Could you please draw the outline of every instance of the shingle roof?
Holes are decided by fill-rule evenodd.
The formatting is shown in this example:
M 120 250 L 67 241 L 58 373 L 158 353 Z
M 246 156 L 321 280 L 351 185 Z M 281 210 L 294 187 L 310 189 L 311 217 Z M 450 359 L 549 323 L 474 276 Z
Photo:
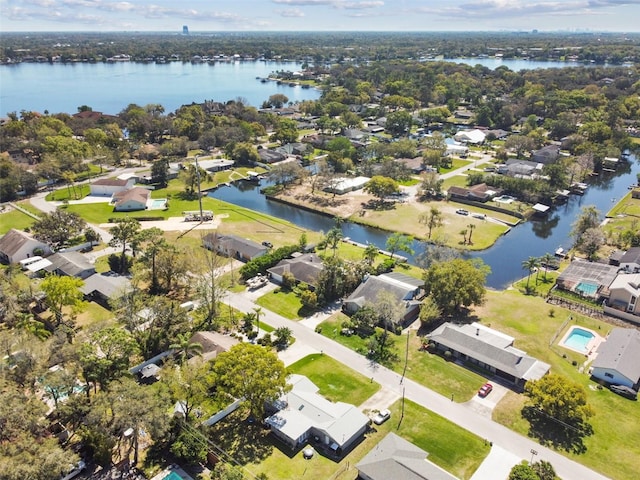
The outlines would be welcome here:
M 413 298 L 413 293 L 424 284 L 422 281 L 400 274 L 390 275 L 389 273 L 377 276 L 371 276 L 364 280 L 345 301 L 355 303 L 361 307 L 366 303 L 375 303 L 381 292 L 389 292 L 399 302 Z
M 48 259 L 51 263 L 51 265 L 45 268 L 47 271 L 52 272 L 58 271 L 67 276 L 76 276 L 88 270 L 95 270 L 94 264 L 93 266 L 84 255 L 78 252 L 72 251 L 68 252 L 62 252 L 51 255 Z
M 297 281 L 313 285 L 315 281 L 324 268 L 322 261 L 315 253 L 308 253 L 292 258 L 282 260 L 274 267 L 267 270 L 269 273 L 281 276 L 286 272 L 290 272 Z
M 136 201 L 144 205 L 148 201 L 151 192 L 147 189 L 142 187 L 135 187 L 128 190 L 123 191 L 119 192 L 113 194 L 113 198 L 115 202 L 116 207 L 128 201 Z
M 130 284 L 130 280 L 126 277 L 122 276 L 109 276 L 97 273 L 96 273 L 84 279 L 84 285 L 80 289 L 84 295 L 89 295 L 94 292 L 98 292 L 106 298 L 111 298 L 116 294 L 121 292 L 127 288 Z
M 31 235 L 25 232 L 11 228 L 0 240 L 0 251 L 10 257 L 16 253 L 28 242 L 35 242 L 40 243 Z
M 480 324 L 474 321 L 474 323 L 461 325 L 450 323 L 443 324 L 427 336 L 431 340 L 500 370 L 519 379 L 532 380 L 538 379 L 548 372 L 550 365 L 529 356 L 524 352 L 512 346 L 514 338 Z
M 634 382 L 634 384 L 640 382 L 640 332 L 634 329 L 614 328 L 607 337 L 606 341 L 601 343 L 597 351 L 597 355 L 592 365 L 593 368 L 600 368 L 616 370 Z
M 118 186 L 123 187 L 127 185 L 128 181 L 127 179 L 109 178 L 105 178 L 103 179 L 99 179 L 92 183 L 92 185 L 101 186 Z
M 427 460 L 428 453 L 393 433 L 389 433 L 355 466 L 360 473 L 373 480 L 401 479 L 406 480 L 457 480 L 454 476 Z
M 208 243 L 214 246 L 217 244 L 220 251 L 233 251 L 249 257 L 253 257 L 268 250 L 268 248 L 254 241 L 233 235 L 220 235 L 216 233 L 208 233 L 203 239 L 203 243 Z
M 640 247 L 631 247 L 624 253 L 620 259 L 620 263 L 631 263 L 640 264 Z

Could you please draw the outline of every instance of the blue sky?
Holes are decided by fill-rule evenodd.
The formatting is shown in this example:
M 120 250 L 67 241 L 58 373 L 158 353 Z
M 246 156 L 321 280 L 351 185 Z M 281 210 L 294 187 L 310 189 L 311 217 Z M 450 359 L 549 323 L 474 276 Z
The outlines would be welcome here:
M 640 0 L 170 0 L 0 0 L 0 31 L 181 31 L 183 25 L 188 25 L 191 32 L 209 31 L 444 31 L 537 30 L 544 31 L 569 30 L 615 31 L 640 32 Z

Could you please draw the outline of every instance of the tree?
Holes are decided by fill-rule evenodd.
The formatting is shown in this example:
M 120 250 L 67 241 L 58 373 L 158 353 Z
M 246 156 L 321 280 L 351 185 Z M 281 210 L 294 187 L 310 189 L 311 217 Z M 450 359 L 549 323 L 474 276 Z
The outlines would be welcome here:
M 293 337 L 293 333 L 291 329 L 287 327 L 278 327 L 274 332 L 275 338 L 273 343 L 278 350 L 284 350 L 290 345 L 292 337 Z
M 465 260 L 458 258 L 449 261 L 433 263 L 425 273 L 425 288 L 426 294 L 431 296 L 444 315 L 451 315 L 459 311 L 463 307 L 468 307 L 472 305 L 479 305 L 483 303 L 486 291 L 485 285 L 486 277 L 490 272 L 490 268 L 479 259 Z
M 166 187 L 168 183 L 169 164 L 166 159 L 161 159 L 153 162 L 151 169 L 151 177 L 152 181 L 160 187 Z
M 122 247 L 120 262 L 120 273 L 125 273 L 127 269 L 126 252 L 127 247 L 134 239 L 141 229 L 141 225 L 140 222 L 133 218 L 129 217 L 115 219 L 115 225 L 110 231 L 112 238 L 108 245 L 112 247 Z
M 540 262 L 541 266 L 544 266 L 544 281 L 546 284 L 547 278 L 547 272 L 554 260 L 554 256 L 548 252 L 547 252 L 540 258 Z
M 514 466 L 511 470 L 509 474 L 508 480 L 540 480 L 540 478 L 532 467 L 525 462 Z
M 366 247 L 363 253 L 363 257 L 366 263 L 370 266 L 372 266 L 375 260 L 379 253 L 379 250 L 377 246 L 369 243 Z
M 203 350 L 202 344 L 198 342 L 190 342 L 190 335 L 186 333 L 182 333 L 177 335 L 176 342 L 173 343 L 168 347 L 175 350 L 180 354 L 180 365 L 184 364 L 189 358 L 195 355 L 201 355 Z
M 163 231 L 156 227 L 139 231 L 130 241 L 129 243 L 134 254 L 140 249 L 141 245 L 144 245 L 143 252 L 141 259 L 142 263 L 149 266 L 151 279 L 150 293 L 155 294 L 160 291 L 158 276 L 157 259 L 161 252 L 170 247 L 168 243 L 163 236 Z
M 523 269 L 527 270 L 528 272 L 527 282 L 526 286 L 527 292 L 529 288 L 529 284 L 531 273 L 534 271 L 539 267 L 540 263 L 539 259 L 535 257 L 530 256 L 528 259 L 523 261 L 522 264 Z
M 333 251 L 333 256 L 335 257 L 339 243 L 344 238 L 343 234 L 342 229 L 336 226 L 331 229 L 327 234 L 325 238 L 325 245 L 329 246 Z
M 556 473 L 551 463 L 547 461 L 541 460 L 531 464 L 531 468 L 535 471 L 538 476 L 540 480 L 558 480 Z
M 184 430 L 181 430 L 178 436 L 172 444 L 170 450 L 174 455 L 190 464 L 197 465 L 197 464 L 206 462 L 208 450 L 207 442 L 204 438 L 199 438 L 199 434 Z
M 216 358 L 213 368 L 216 377 L 219 390 L 234 398 L 241 398 L 248 403 L 251 413 L 257 418 L 263 418 L 265 402 L 275 401 L 289 389 L 286 382 L 286 370 L 283 363 L 275 354 L 264 347 L 247 343 L 242 343 L 232 347 L 229 351 L 219 354 Z
M 198 417 L 198 409 L 211 399 L 210 394 L 215 385 L 215 379 L 209 364 L 201 359 L 195 359 L 195 361 L 173 366 L 168 366 L 162 372 L 162 382 L 166 384 L 172 397 L 173 402 L 180 402 L 185 422 L 190 422 L 195 411 Z
M 385 128 L 388 132 L 394 136 L 401 136 L 406 135 L 409 133 L 412 123 L 412 118 L 410 113 L 404 110 L 398 110 L 398 111 L 389 113 L 385 124 Z
M 84 283 L 80 278 L 65 276 L 49 275 L 41 282 L 41 288 L 46 296 L 46 303 L 52 311 L 54 315 L 54 325 L 57 327 L 64 323 L 64 314 L 63 309 L 67 307 L 71 308 L 71 314 L 72 318 L 83 310 L 87 306 L 80 288 Z M 67 327 L 72 329 L 74 326 L 72 321 L 67 323 Z
M 580 244 L 577 250 L 587 255 L 588 260 L 594 260 L 599 249 L 605 242 L 605 237 L 601 227 L 594 227 L 586 230 L 580 238 Z
M 385 198 L 399 191 L 399 187 L 396 181 L 390 178 L 378 175 L 371 178 L 364 186 L 363 190 L 377 198 L 381 204 L 384 203 Z
M 69 242 L 80 235 L 86 229 L 87 224 L 78 214 L 61 209 L 57 209 L 52 212 L 41 214 L 39 220 L 35 221 L 31 228 L 34 235 L 37 239 L 50 245 L 54 250 L 58 250 L 62 247 L 70 244 Z
M 287 104 L 289 100 L 287 96 L 283 94 L 278 93 L 270 96 L 267 102 L 264 103 L 267 108 L 271 107 L 279 109 L 283 107 L 283 105 Z
M 241 165 L 254 165 L 255 163 L 260 161 L 260 156 L 257 149 L 253 144 L 246 142 L 239 142 L 234 145 L 230 152 L 230 158 L 236 162 Z
M 263 311 L 261 307 L 254 307 L 253 310 L 255 317 L 257 327 L 257 331 L 259 334 L 260 328 L 260 318 L 263 313 Z
M 413 237 L 408 235 L 401 234 L 397 232 L 390 235 L 387 239 L 385 246 L 386 249 L 389 253 L 389 257 L 392 259 L 395 253 L 400 251 L 405 252 L 409 254 L 413 254 L 412 244 L 413 242 Z
M 533 150 L 535 146 L 533 139 L 527 136 L 521 135 L 510 135 L 505 141 L 505 148 L 510 149 L 515 151 L 518 158 L 521 158 L 524 153 Z
M 581 452 L 585 448 L 582 443 L 582 438 L 592 433 L 592 428 L 588 421 L 595 413 L 591 406 L 587 402 L 587 392 L 583 386 L 557 374 L 548 374 L 540 379 L 528 382 L 525 386 L 525 393 L 528 399 L 523 411 L 523 415 L 530 422 L 531 434 L 536 437 L 553 443 L 559 447 L 576 452 Z
M 211 249 L 203 249 L 197 254 L 198 260 L 193 267 L 197 268 L 200 267 L 198 274 L 195 280 L 195 292 L 198 303 L 197 311 L 202 315 L 202 321 L 205 327 L 209 329 L 213 329 L 215 321 L 219 315 L 221 302 L 226 293 L 227 284 L 220 274 L 224 264 L 224 260 L 218 255 L 215 246 Z
M 444 224 L 442 212 L 436 207 L 431 206 L 429 212 L 421 214 L 419 218 L 419 222 L 427 226 L 428 232 L 428 238 L 430 239 L 432 234 L 432 230 L 441 226 Z
M 441 318 L 442 314 L 441 310 L 431 296 L 427 296 L 423 301 L 420 306 L 419 319 L 423 327 L 427 327 L 431 326 L 435 321 Z
M 422 181 L 420 187 L 421 191 L 421 195 L 425 197 L 436 197 L 441 194 L 442 186 L 444 181 L 437 172 L 433 171 L 434 172 L 427 172 L 422 175 Z
M 302 181 L 308 174 L 307 170 L 305 169 L 296 162 L 286 162 L 275 165 L 271 168 L 268 174 L 268 179 L 273 182 L 286 188 L 291 184 L 297 181 Z
M 281 118 L 278 122 L 274 133 L 272 136 L 273 140 L 280 142 L 283 145 L 290 143 L 296 142 L 298 137 L 298 131 L 296 122 L 294 120 L 285 118 Z
M 583 240 L 583 236 L 586 231 L 590 229 L 597 228 L 601 222 L 601 214 L 595 206 L 586 206 L 582 208 L 581 214 L 577 218 L 572 225 L 572 229 L 570 233 L 574 240 L 574 246 L 579 249 Z

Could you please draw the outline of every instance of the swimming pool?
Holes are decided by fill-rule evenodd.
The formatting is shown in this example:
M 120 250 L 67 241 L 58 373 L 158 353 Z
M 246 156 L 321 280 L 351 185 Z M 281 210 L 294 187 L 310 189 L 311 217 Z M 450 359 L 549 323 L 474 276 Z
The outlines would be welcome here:
M 163 478 L 165 479 L 162 480 L 184 480 L 183 477 L 182 477 L 174 471 L 171 471 L 169 475 Z
M 564 338 L 560 345 L 586 355 L 588 352 L 589 343 L 596 337 L 593 333 L 587 330 L 574 326 Z
M 151 210 L 162 209 L 166 207 L 167 200 L 165 199 L 152 199 L 151 202 L 149 209 Z
M 508 204 L 512 203 L 515 199 L 515 198 L 508 195 L 502 195 L 502 196 L 494 198 L 494 200 L 495 202 Z
M 587 282 L 580 281 L 575 288 L 576 293 L 584 296 L 595 297 L 598 289 L 598 285 Z

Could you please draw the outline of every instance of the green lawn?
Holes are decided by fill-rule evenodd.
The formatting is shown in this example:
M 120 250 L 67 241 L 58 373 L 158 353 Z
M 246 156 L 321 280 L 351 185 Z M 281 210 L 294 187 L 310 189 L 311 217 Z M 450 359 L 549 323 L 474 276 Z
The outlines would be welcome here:
M 480 386 L 486 381 L 484 377 L 458 365 L 447 361 L 440 356 L 419 350 L 423 340 L 412 331 L 410 335 L 407 369 L 405 374 L 409 378 L 447 397 L 454 395 L 454 402 L 464 402 L 473 397 Z M 341 335 L 342 324 L 349 317 L 340 312 L 331 317 L 321 324 L 321 334 L 361 354 L 365 354 L 368 350 L 368 339 L 353 335 L 349 336 Z M 404 359 L 406 355 L 407 343 L 406 335 L 399 336 L 392 334 L 390 340 L 397 355 L 397 360 L 388 366 L 401 375 L 404 369 Z
M 631 402 L 605 389 L 598 391 L 586 372 L 580 373 L 579 368 L 584 361 L 584 356 L 559 346 L 558 341 L 570 326 L 575 324 L 595 330 L 605 336 L 613 328 L 611 324 L 589 318 L 556 306 L 550 306 L 540 297 L 523 295 L 513 289 L 502 292 L 488 292 L 488 303 L 478 311 L 479 316 L 488 325 L 516 338 L 515 346 L 533 356 L 550 364 L 553 372 L 566 376 L 584 386 L 587 392 L 588 401 L 597 414 L 590 420 L 594 430 L 593 435 L 584 439 L 586 451 L 583 455 L 566 454 L 571 458 L 612 478 L 629 480 L 637 478 L 637 463 L 635 459 L 640 458 L 640 429 L 636 428 L 640 421 L 640 410 L 637 402 Z M 494 413 L 494 419 L 520 433 L 527 435 L 529 426 L 519 413 L 525 400 L 523 396 L 510 393 L 498 406 Z M 570 316 L 574 319 L 563 329 L 559 329 Z
M 34 218 L 18 210 L 11 209 L 10 211 L 4 211 L 0 212 L 0 234 L 4 234 L 13 228 L 19 230 L 23 230 L 31 226 L 35 222 Z
M 90 188 L 89 184 L 84 184 L 80 185 L 75 185 L 73 186 L 69 185 L 49 193 L 45 198 L 48 201 L 53 201 L 76 200 L 81 199 L 85 197 L 90 194 Z
M 279 288 L 278 288 L 264 295 L 257 299 L 256 303 L 261 306 L 291 320 L 296 320 L 303 316 L 304 312 L 300 299 L 293 291 L 289 291 Z
M 319 388 L 319 392 L 326 398 L 333 402 L 343 402 L 357 405 L 361 404 L 379 390 L 381 386 L 327 355 L 319 354 L 312 354 L 296 362 L 288 367 L 289 372 L 306 376 Z
M 440 168 L 440 173 L 442 174 L 451 172 L 451 171 L 459 169 L 468 166 L 474 162 L 472 161 L 466 160 L 458 158 L 454 158 L 452 161 L 451 167 L 449 168 Z

